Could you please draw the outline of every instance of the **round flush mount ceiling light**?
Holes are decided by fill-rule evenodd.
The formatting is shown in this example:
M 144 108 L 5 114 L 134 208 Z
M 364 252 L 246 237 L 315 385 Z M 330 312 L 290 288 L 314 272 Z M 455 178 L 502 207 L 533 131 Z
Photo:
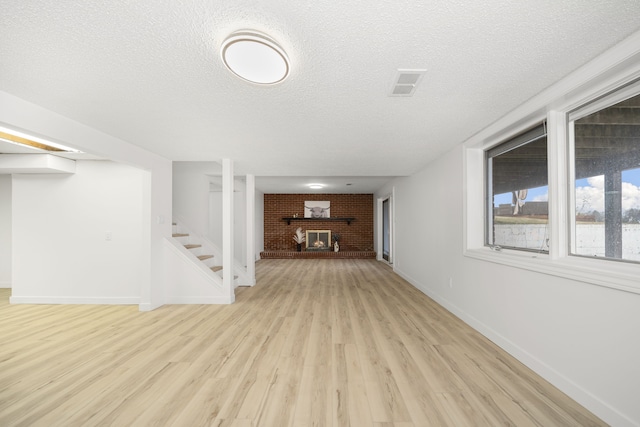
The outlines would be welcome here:
M 261 85 L 269 85 L 281 82 L 288 76 L 290 69 L 289 60 L 287 54 L 275 41 L 265 34 L 256 31 L 242 30 L 231 34 L 222 44 L 221 53 L 222 59 L 226 67 L 233 73 L 244 80 Z
M 322 189 L 324 186 L 321 184 L 309 184 L 309 188 L 312 189 Z

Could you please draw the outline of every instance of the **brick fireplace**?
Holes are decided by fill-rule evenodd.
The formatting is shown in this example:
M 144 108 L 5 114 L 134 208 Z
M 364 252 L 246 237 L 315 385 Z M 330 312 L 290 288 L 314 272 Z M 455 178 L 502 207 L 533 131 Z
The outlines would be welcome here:
M 357 257 L 356 255 L 348 256 L 349 253 L 366 252 L 373 253 L 373 220 L 374 202 L 372 194 L 264 194 L 264 254 L 275 252 L 297 252 L 296 244 L 293 238 L 297 228 L 301 227 L 303 232 L 310 230 L 325 230 L 330 231 L 332 235 L 339 234 L 340 238 L 339 245 L 344 257 Z M 331 202 L 330 213 L 330 218 L 309 220 L 304 219 L 304 211 L 305 201 L 327 201 Z M 351 221 L 341 220 L 341 218 L 350 218 Z M 306 248 L 306 244 L 302 244 L 303 252 Z M 282 218 L 294 218 L 288 221 Z M 330 256 L 325 252 L 324 258 Z M 307 253 L 304 257 L 313 256 Z

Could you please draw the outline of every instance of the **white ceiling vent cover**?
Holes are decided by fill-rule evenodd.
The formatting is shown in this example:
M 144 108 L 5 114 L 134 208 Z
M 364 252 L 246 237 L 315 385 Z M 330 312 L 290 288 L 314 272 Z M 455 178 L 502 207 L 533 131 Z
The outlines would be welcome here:
M 413 96 L 414 92 L 427 70 L 425 69 L 398 69 L 393 82 L 389 96 Z

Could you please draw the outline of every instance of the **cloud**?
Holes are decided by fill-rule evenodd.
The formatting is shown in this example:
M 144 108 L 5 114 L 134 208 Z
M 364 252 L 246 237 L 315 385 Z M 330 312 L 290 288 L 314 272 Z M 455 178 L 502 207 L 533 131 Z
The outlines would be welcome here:
M 604 189 L 590 186 L 583 187 L 577 187 L 575 191 L 576 198 L 575 200 L 577 213 L 589 213 L 595 210 L 600 212 L 604 212 Z
M 600 189 L 604 189 L 604 175 L 598 175 L 600 176 L 596 176 L 588 178 L 587 181 L 588 182 L 590 186 L 595 187 Z
M 588 186 L 580 187 L 576 187 L 575 192 L 575 197 L 576 213 L 589 213 L 595 210 L 600 212 L 604 212 L 604 175 L 592 177 L 587 179 Z
M 634 208 L 635 209 L 640 209 L 640 187 L 630 183 L 624 182 L 622 184 L 622 207 L 623 211 Z
M 576 187 L 576 212 L 584 213 L 588 213 L 594 210 L 604 213 L 604 201 L 605 197 L 604 184 L 604 176 L 591 177 L 587 181 L 590 186 Z M 640 187 L 628 182 L 622 182 L 622 210 L 625 211 L 629 209 L 640 209 Z

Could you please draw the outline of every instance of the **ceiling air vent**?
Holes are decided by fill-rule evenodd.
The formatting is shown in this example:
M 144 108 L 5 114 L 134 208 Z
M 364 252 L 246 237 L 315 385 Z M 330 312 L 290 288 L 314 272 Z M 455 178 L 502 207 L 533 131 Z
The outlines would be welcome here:
M 393 83 L 389 96 L 413 96 L 416 88 L 422 79 L 427 70 L 425 69 L 398 69 L 395 77 Z

